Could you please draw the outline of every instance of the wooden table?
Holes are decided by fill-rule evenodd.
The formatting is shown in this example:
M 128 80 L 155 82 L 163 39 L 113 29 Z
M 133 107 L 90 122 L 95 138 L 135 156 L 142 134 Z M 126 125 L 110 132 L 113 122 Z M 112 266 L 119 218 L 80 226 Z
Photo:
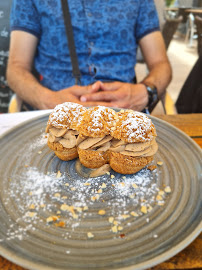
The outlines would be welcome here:
M 202 234 L 200 234 L 189 246 L 179 253 L 167 261 L 147 270 L 159 270 L 166 269 L 164 270 L 177 269 L 202 269 Z M 202 149 L 202 114 L 185 114 L 183 115 L 168 115 L 156 116 L 159 118 L 170 123 L 180 129 L 193 139 Z M 14 264 L 0 256 L 0 269 L 3 270 L 26 270 L 21 267 Z M 8 118 L 12 119 L 12 115 L 7 115 L 7 124 L 8 122 Z M 0 114 L 0 121 L 2 116 Z
M 201 17 L 202 17 L 202 8 L 198 9 L 193 9 L 195 8 L 191 9 L 186 9 L 185 12 L 187 13 L 191 13 L 196 16 L 197 15 Z

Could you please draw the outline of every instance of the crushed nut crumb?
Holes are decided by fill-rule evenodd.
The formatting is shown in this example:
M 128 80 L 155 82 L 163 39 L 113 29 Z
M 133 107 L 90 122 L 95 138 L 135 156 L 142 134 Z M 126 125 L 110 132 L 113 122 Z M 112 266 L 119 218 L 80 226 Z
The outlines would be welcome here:
M 133 188 L 137 189 L 138 188 L 137 184 L 133 183 L 132 186 Z
M 147 208 L 144 204 L 141 208 L 141 212 L 145 214 L 147 214 Z
M 114 221 L 114 217 L 109 217 L 109 223 L 113 223 Z
M 130 214 L 135 217 L 136 217 L 140 216 L 134 211 L 133 210 Z
M 102 189 L 106 188 L 106 184 L 104 183 L 102 183 L 101 187 Z
M 157 202 L 158 201 L 162 201 L 163 199 L 161 195 L 160 197 L 159 193 L 156 197 Z
M 35 217 L 37 213 L 35 212 L 28 212 L 25 214 L 31 218 Z
M 155 170 L 157 167 L 156 165 L 151 165 L 146 168 L 149 169 L 151 171 Z
M 29 207 L 29 209 L 35 209 L 35 205 L 33 204 L 32 203 Z
M 113 226 L 111 229 L 113 233 L 117 233 L 118 231 L 118 230 L 117 226 Z
M 170 186 L 166 186 L 164 190 L 166 193 L 171 193 L 171 189 Z
M 106 211 L 104 210 L 99 210 L 98 213 L 100 215 L 105 215 L 106 213 Z
M 56 193 L 55 192 L 54 197 L 60 197 L 61 196 L 60 193 Z
M 60 178 L 62 175 L 60 171 L 58 171 L 57 174 L 56 178 Z
M 55 224 L 56 227 L 65 227 L 65 222 L 64 221 L 60 221 L 60 222 Z
M 125 220 L 129 218 L 131 216 L 129 215 L 125 214 L 120 216 Z
M 166 193 L 162 190 L 161 190 L 157 193 L 161 196 L 162 196 Z
M 87 233 L 88 238 L 94 238 L 94 235 L 90 232 Z
M 123 227 L 122 226 L 118 226 L 118 231 L 122 231 L 123 229 Z
M 158 166 L 162 166 L 163 164 L 163 162 L 162 161 L 158 161 L 157 164 Z

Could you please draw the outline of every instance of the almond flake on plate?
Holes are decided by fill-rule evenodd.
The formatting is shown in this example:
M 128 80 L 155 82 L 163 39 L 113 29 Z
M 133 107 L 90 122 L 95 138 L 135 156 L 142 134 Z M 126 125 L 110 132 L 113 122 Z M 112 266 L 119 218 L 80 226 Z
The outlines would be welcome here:
M 142 206 L 141 208 L 141 212 L 145 214 L 147 214 L 147 207 L 146 206 Z
M 157 164 L 158 166 L 162 166 L 163 164 L 163 162 L 162 161 L 158 161 Z
M 94 235 L 90 232 L 87 233 L 88 238 L 94 238 Z
M 99 210 L 98 213 L 100 215 L 105 215 L 106 213 L 106 211 L 104 210 Z
M 171 189 L 170 186 L 166 186 L 164 190 L 166 193 L 171 193 Z

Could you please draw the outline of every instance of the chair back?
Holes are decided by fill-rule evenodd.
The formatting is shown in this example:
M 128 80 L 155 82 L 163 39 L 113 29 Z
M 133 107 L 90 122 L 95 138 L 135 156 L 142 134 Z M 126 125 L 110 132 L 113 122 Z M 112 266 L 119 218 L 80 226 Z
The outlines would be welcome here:
M 177 18 L 167 18 L 163 28 L 162 33 L 165 43 L 166 49 L 168 49 L 170 43 L 173 37 L 173 36 L 177 29 L 179 24 L 182 20 L 182 16 L 181 16 Z
M 202 54 L 202 18 L 198 16 L 195 16 L 195 21 L 197 32 L 198 45 L 197 46 L 199 56 L 201 52 Z

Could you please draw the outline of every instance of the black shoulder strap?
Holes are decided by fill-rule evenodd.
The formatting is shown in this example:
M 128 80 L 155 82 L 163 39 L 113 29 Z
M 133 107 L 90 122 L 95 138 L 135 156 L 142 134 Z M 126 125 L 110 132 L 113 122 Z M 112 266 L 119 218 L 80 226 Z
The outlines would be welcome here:
M 71 21 L 70 13 L 69 11 L 68 0 L 61 0 L 61 3 L 63 12 L 64 22 L 66 30 L 67 40 L 68 40 L 68 44 L 71 60 L 73 72 L 73 75 L 75 79 L 75 84 L 80 84 L 81 86 L 81 74 L 79 68 L 77 56 L 75 46 L 73 32 Z

